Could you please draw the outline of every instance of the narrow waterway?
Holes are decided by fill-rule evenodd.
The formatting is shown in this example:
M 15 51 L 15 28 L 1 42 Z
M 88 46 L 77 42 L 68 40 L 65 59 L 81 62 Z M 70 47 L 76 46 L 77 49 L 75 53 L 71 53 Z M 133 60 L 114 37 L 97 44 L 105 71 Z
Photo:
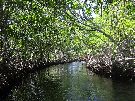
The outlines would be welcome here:
M 105 79 L 107 78 L 100 77 L 92 73 L 86 68 L 86 64 L 82 62 L 74 62 L 72 63 L 71 63 L 60 65 L 50 67 L 38 72 L 30 74 L 28 78 L 22 82 L 22 84 L 18 87 L 14 87 L 14 89 L 12 89 L 12 93 L 7 97 L 7 101 L 135 101 L 135 83 L 114 82 L 110 79 Z

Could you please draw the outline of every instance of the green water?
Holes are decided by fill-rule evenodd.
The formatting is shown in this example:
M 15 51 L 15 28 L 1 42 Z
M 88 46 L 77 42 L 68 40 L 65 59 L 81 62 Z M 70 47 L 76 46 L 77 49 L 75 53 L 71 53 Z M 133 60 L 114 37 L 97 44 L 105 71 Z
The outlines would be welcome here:
M 96 75 L 94 75 L 87 69 L 86 68 L 86 64 L 82 62 L 75 62 L 67 64 L 54 66 L 53 66 L 36 73 L 30 74 L 30 75 L 26 80 L 22 82 L 22 85 L 13 89 L 11 94 L 8 96 L 7 101 L 135 101 L 135 83 L 111 82 L 113 81 L 110 79 L 103 78 Z

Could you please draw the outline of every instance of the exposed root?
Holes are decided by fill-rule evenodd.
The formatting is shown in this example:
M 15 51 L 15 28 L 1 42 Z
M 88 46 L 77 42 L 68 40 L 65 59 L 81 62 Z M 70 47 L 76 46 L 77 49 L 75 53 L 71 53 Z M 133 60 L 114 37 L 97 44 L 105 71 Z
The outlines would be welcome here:
M 135 81 L 135 69 L 134 58 L 130 59 L 132 58 L 126 59 L 128 58 L 124 59 L 120 60 L 121 61 L 117 60 L 113 60 L 112 62 L 111 58 L 107 57 L 103 55 L 101 56 L 95 56 L 97 57 L 92 56 L 87 59 L 86 60 L 87 64 L 87 68 L 88 68 L 93 72 L 100 75 L 107 77 L 111 77 L 112 79 L 125 80 L 130 80 Z M 133 60 L 132 64 L 131 61 L 131 60 Z

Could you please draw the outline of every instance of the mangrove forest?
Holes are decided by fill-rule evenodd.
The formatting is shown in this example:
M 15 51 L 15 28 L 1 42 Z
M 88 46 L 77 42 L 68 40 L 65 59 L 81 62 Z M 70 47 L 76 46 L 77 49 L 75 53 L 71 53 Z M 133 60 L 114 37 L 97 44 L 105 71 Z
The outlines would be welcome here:
M 135 0 L 0 0 L 0 101 L 135 101 L 135 52 Z

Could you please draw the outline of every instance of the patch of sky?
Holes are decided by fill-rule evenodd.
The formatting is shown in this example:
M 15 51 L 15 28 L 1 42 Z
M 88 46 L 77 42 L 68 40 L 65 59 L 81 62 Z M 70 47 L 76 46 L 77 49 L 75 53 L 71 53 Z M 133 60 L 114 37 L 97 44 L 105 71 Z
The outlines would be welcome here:
M 89 0 L 87 0 L 87 1 L 86 0 L 80 0 L 80 3 L 84 3 L 85 2 L 87 6 L 87 8 L 91 9 L 91 15 L 90 15 L 92 18 L 96 18 L 98 15 L 94 12 L 94 10 L 97 6 L 96 2 L 95 3 Z M 84 16 L 83 11 L 82 9 L 76 10 L 76 13 L 79 14 L 82 17 Z M 86 10 L 85 8 L 83 8 L 84 10 Z M 85 1 L 86 1 L 86 2 Z

